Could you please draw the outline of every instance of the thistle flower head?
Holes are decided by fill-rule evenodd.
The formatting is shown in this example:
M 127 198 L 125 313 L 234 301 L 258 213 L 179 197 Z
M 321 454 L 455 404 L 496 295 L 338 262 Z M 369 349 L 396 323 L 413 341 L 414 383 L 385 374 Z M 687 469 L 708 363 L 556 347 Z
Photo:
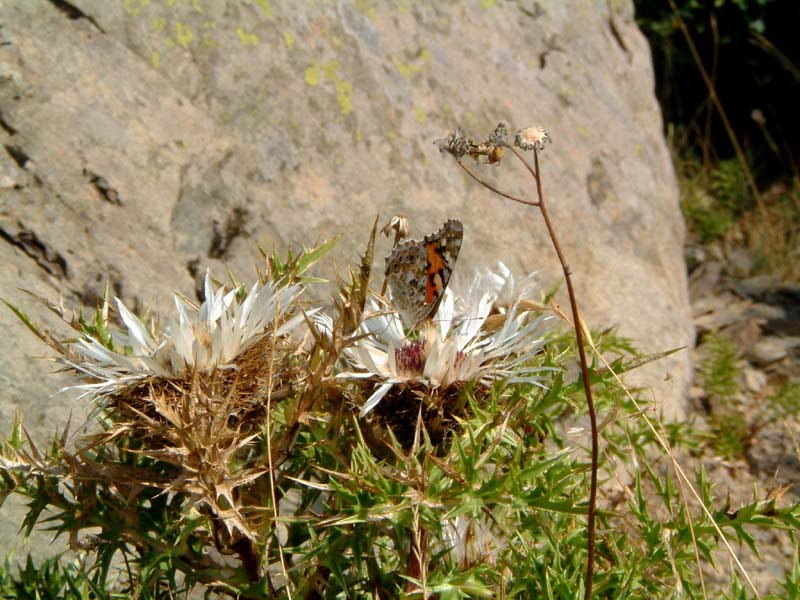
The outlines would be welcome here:
M 395 386 L 412 383 L 432 391 L 445 391 L 453 385 L 472 382 L 487 386 L 496 380 L 537 382 L 539 369 L 531 366 L 531 359 L 542 348 L 545 316 L 534 317 L 514 303 L 509 309 L 502 325 L 490 331 L 483 327 L 497 299 L 497 292 L 491 288 L 482 292 L 477 284 L 473 284 L 465 297 L 456 299 L 448 287 L 435 317 L 413 336 L 405 334 L 399 315 L 380 311 L 374 302 L 370 308 L 375 312 L 361 324 L 361 337 L 343 351 L 343 371 L 337 377 L 354 380 L 367 379 L 374 380 L 376 387 L 361 409 L 361 416 L 368 414 Z M 488 272 L 476 275 L 476 282 L 489 280 Z
M 117 298 L 116 305 L 126 330 L 112 333 L 112 345 L 105 344 L 92 336 L 84 335 L 71 346 L 77 356 L 62 359 L 90 380 L 74 387 L 93 397 L 111 393 L 134 381 L 150 377 L 175 378 L 184 376 L 188 370 L 195 372 L 210 372 L 215 369 L 234 368 L 233 361 L 244 352 L 272 325 L 272 334 L 278 337 L 288 334 L 302 322 L 302 316 L 289 316 L 301 288 L 297 285 L 282 287 L 278 283 L 254 284 L 242 299 L 242 288 L 226 291 L 222 286 L 216 290 L 208 273 L 205 279 L 205 300 L 199 306 L 180 296 L 175 296 L 176 314 L 161 331 L 151 330 Z

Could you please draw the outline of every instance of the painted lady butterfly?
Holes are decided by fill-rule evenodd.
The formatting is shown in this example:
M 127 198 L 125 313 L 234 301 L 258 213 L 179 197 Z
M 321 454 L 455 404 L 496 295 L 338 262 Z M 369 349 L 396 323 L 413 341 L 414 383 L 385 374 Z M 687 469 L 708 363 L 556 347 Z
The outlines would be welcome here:
M 463 226 L 460 221 L 451 219 L 444 223 L 440 230 L 419 240 L 406 240 L 398 243 L 386 259 L 386 268 L 385 272 L 388 284 L 391 289 L 394 305 L 399 311 L 402 319 L 407 326 L 414 327 L 427 318 L 435 314 L 449 280 L 462 243 L 463 233 Z

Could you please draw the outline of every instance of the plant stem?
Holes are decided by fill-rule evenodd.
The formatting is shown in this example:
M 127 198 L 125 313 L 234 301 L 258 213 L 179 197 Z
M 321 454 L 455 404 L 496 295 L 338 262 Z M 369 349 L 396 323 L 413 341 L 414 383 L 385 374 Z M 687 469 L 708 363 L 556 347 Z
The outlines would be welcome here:
M 536 202 L 529 201 L 506 193 L 480 179 L 476 174 L 467 167 L 459 160 L 456 160 L 457 164 L 471 177 L 477 182 L 491 191 L 504 198 L 529 206 L 537 206 L 540 205 Z
M 592 393 L 584 342 L 582 326 L 571 276 L 572 271 L 561 248 L 546 206 L 540 174 L 538 151 L 534 147 L 534 164 L 533 168 L 515 148 L 507 144 L 503 144 L 504 148 L 509 148 L 525 167 L 535 180 L 538 202 L 527 201 L 505 193 L 483 181 L 459 160 L 456 161 L 472 178 L 485 187 L 502 197 L 527 205 L 540 208 L 552 243 L 561 265 L 567 287 L 573 319 L 580 362 L 583 383 L 589 413 L 591 430 L 591 469 L 589 501 L 587 519 L 587 553 L 586 580 L 584 592 L 584 600 L 591 599 L 594 567 L 596 504 L 599 456 L 599 449 L 596 413 Z
M 577 345 L 579 353 L 584 390 L 586 396 L 591 428 L 591 466 L 590 491 L 587 521 L 587 554 L 586 577 L 584 599 L 590 600 L 592 591 L 595 545 L 595 522 L 599 450 L 596 413 L 591 388 L 582 330 L 582 322 L 580 318 L 575 294 L 571 278 L 571 268 L 566 261 L 548 213 L 543 193 L 538 156 L 538 151 L 534 148 L 534 159 L 535 177 L 539 206 L 555 250 L 561 264 L 567 286 L 573 318 Z M 513 150 L 516 155 L 525 162 L 523 158 L 517 151 Z

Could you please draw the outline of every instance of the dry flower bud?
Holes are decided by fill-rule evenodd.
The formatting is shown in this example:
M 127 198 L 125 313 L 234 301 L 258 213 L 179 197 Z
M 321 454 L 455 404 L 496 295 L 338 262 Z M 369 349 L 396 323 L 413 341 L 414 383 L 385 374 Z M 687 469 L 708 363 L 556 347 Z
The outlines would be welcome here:
M 501 121 L 496 127 L 489 135 L 486 139 L 485 144 L 495 145 L 499 145 L 505 142 L 505 140 L 508 135 L 508 127 L 505 122 Z
M 403 215 L 395 215 L 381 230 L 384 236 L 389 237 L 393 231 L 395 233 L 396 239 L 401 239 L 409 237 L 410 233 L 408 219 Z
M 515 139 L 515 145 L 523 150 L 533 150 L 542 151 L 547 143 L 551 141 L 549 134 L 546 130 L 540 127 L 530 127 L 517 131 Z
M 438 140 L 434 142 L 440 152 L 445 152 L 449 153 L 458 159 L 464 156 L 469 150 L 471 143 L 464 135 L 460 127 L 457 127 L 454 131 L 449 134 L 446 138 Z

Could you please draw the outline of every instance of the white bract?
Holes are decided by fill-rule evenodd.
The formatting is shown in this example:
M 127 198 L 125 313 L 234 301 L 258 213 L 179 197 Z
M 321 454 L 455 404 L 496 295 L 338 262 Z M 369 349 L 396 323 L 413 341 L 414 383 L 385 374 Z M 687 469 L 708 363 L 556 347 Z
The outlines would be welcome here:
M 511 306 L 521 300 L 531 300 L 537 287 L 537 271 L 519 279 L 515 278 L 507 266 L 499 260 L 496 272 L 489 269 L 476 273 L 466 295 L 467 299 L 474 298 L 487 291 L 491 291 L 495 293 L 494 308 L 500 312 L 504 312 Z
M 279 325 L 273 335 L 281 336 L 289 333 L 304 321 L 301 314 L 288 319 L 283 316 L 292 309 L 301 287 L 297 285 L 282 287 L 275 283 L 254 284 L 242 302 L 237 299 L 237 289 L 226 292 L 223 286 L 215 290 L 208 272 L 205 279 L 205 301 L 199 306 L 180 296 L 175 296 L 177 315 L 170 320 L 161 333 L 151 333 L 142 321 L 136 316 L 117 298 L 117 308 L 127 331 L 112 333 L 113 344 L 119 351 L 111 350 L 93 337 L 85 335 L 72 345 L 79 359 L 75 361 L 66 359 L 67 364 L 86 375 L 93 382 L 70 387 L 84 391 L 82 395 L 101 396 L 112 392 L 134 381 L 149 377 L 173 378 L 183 376 L 187 368 L 197 372 L 208 372 L 218 368 L 236 368 L 231 362 L 244 351 L 272 324 Z

